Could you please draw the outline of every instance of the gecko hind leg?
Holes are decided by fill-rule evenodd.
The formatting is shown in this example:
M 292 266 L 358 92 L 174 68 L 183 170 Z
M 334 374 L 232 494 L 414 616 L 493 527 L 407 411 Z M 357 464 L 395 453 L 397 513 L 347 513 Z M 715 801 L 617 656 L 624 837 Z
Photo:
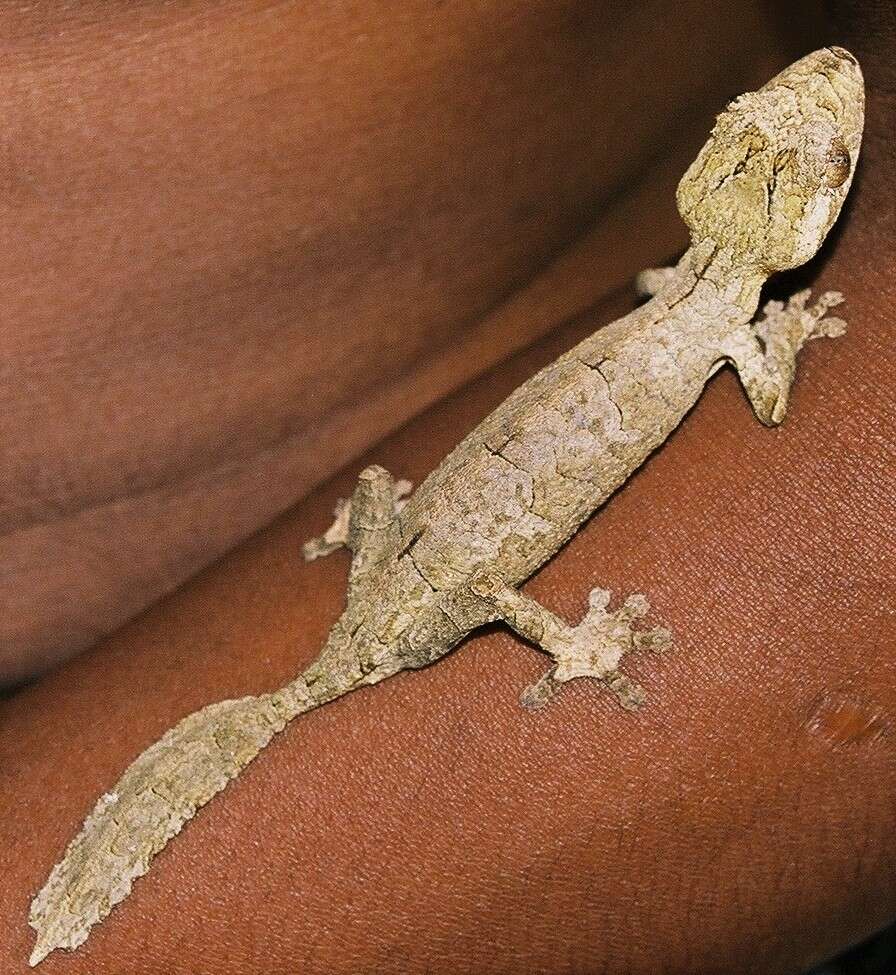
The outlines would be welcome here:
M 471 584 L 472 593 L 492 606 L 496 618 L 504 621 L 521 636 L 541 647 L 554 661 L 554 665 L 540 680 L 523 692 L 520 702 L 529 709 L 541 708 L 553 698 L 564 682 L 581 677 L 588 677 L 604 682 L 614 693 L 622 707 L 635 711 L 645 700 L 644 690 L 619 670 L 620 659 L 633 649 L 661 650 L 671 645 L 671 631 L 662 627 L 638 631 L 633 624 L 646 615 L 650 608 L 647 598 L 640 594 L 630 595 L 619 609 L 608 613 L 611 592 L 598 588 L 591 590 L 587 614 L 577 626 L 571 626 L 541 605 L 493 575 L 483 575 Z
M 356 487 L 350 500 L 340 499 L 334 511 L 334 521 L 324 534 L 308 541 L 303 546 L 304 559 L 308 561 L 327 555 L 341 547 L 348 547 L 353 555 L 349 581 L 349 592 L 357 588 L 372 566 L 377 564 L 397 533 L 397 516 L 402 509 L 412 488 L 411 482 L 404 480 L 396 481 L 388 471 L 377 465 L 371 465 L 360 473 Z

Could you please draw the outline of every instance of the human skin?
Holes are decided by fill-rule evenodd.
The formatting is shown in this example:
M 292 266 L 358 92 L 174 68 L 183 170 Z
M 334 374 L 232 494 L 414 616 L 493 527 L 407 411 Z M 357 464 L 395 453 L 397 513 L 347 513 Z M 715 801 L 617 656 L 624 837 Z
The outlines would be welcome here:
M 486 4 L 216 2 L 167 3 L 90 0 L 76 4 L 0 4 L 0 92 L 4 151 L 0 156 L 0 346 L 0 686 L 23 679 L 96 641 L 274 517 L 402 421 L 617 286 L 635 265 L 649 263 L 677 245 L 665 223 L 649 218 L 653 191 L 672 182 L 652 164 L 677 146 L 682 164 L 705 138 L 705 119 L 733 93 L 764 81 L 778 65 L 814 46 L 805 26 L 814 18 L 776 14 L 772 4 L 740 0 L 719 20 L 709 0 L 651 4 L 494 0 Z M 642 183 L 641 222 L 621 258 L 612 202 Z M 540 307 L 508 322 L 505 310 L 560 256 L 561 273 L 540 289 Z
M 74 955 L 47 958 L 46 972 L 411 972 L 796 972 L 896 916 L 895 826 L 896 626 L 888 609 L 894 589 L 892 398 L 894 277 L 893 33 L 881 7 L 878 24 L 851 33 L 846 19 L 835 36 L 861 60 L 869 91 L 862 163 L 839 232 L 804 276 L 783 278 L 779 287 L 842 288 L 849 336 L 804 349 L 788 420 L 777 432 L 758 426 L 732 374 L 720 374 L 673 439 L 525 590 L 572 621 L 580 618 L 592 585 L 649 592 L 656 611 L 676 632 L 676 650 L 629 665 L 651 698 L 634 718 L 594 687 L 568 687 L 551 707 L 534 715 L 518 709 L 517 694 L 543 670 L 543 659 L 502 630 L 474 638 L 436 667 L 356 694 L 294 723 L 164 851 L 127 899 Z M 328 524 L 329 509 L 367 459 L 417 480 L 508 390 L 576 339 L 631 306 L 623 293 L 415 421 L 265 532 L 109 641 L 19 694 L 2 707 L 0 849 L 17 851 L 0 878 L 0 971 L 24 971 L 31 944 L 26 905 L 99 793 L 110 787 L 128 761 L 182 715 L 212 700 L 276 687 L 313 657 L 343 599 L 347 559 L 339 556 L 303 567 L 299 543 Z

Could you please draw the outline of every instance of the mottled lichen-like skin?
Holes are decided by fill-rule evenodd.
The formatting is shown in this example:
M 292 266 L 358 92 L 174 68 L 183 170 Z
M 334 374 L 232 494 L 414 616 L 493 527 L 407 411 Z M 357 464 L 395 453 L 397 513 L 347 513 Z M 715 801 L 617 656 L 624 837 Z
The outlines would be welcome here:
M 747 296 L 753 307 L 742 308 L 740 287 L 722 293 L 705 275 L 709 247 L 690 252 L 679 267 L 675 289 L 667 289 L 637 311 L 596 333 L 526 382 L 468 436 L 421 485 L 398 516 L 395 536 L 384 550 L 381 569 L 335 627 L 320 670 L 329 671 L 331 652 L 344 661 L 357 658 L 357 680 L 379 679 L 387 669 L 423 666 L 443 655 L 471 629 L 496 618 L 491 606 L 470 599 L 468 586 L 479 574 L 492 573 L 516 587 L 546 561 L 666 438 L 697 399 L 719 356 L 719 343 L 733 325 L 750 319 L 757 295 Z M 699 314 L 702 326 L 695 342 L 694 319 Z
M 636 708 L 644 693 L 617 669 L 628 649 L 665 646 L 669 635 L 663 630 L 637 631 L 632 624 L 649 608 L 644 596 L 631 596 L 618 610 L 608 613 L 609 593 L 595 588 L 585 620 L 573 628 L 517 590 L 667 437 L 697 400 L 708 378 L 726 362 L 734 363 L 759 419 L 772 425 L 783 418 L 799 349 L 811 337 L 841 334 L 844 323 L 824 315 L 841 298 L 831 292 L 809 309 L 803 292 L 786 306 L 770 302 L 762 319 L 754 321 L 761 286 L 770 273 L 801 264 L 815 253 L 839 213 L 852 179 L 863 126 L 863 86 L 856 60 L 840 48 L 825 48 L 801 59 L 761 89 L 732 101 L 678 188 L 678 206 L 691 231 L 691 246 L 676 268 L 642 274 L 642 284 L 654 297 L 636 311 L 597 332 L 526 382 L 459 444 L 404 504 L 407 488 L 376 467 L 364 470 L 350 503 L 341 505 L 334 528 L 306 549 L 311 558 L 345 542 L 353 553 L 346 609 L 334 626 L 317 661 L 292 683 L 274 693 L 214 704 L 184 719 L 131 765 L 111 792 L 102 797 L 31 906 L 30 922 L 38 934 L 32 965 L 56 947 L 75 948 L 148 867 L 152 858 L 192 815 L 246 765 L 290 719 L 349 691 L 439 659 L 475 627 L 501 619 L 551 655 L 553 669 L 523 697 L 528 707 L 543 704 L 563 681 L 586 675 L 604 681 L 626 707 Z
M 832 47 L 813 53 L 785 70 L 757 92 L 740 96 L 718 117 L 714 132 L 680 182 L 677 195 L 678 208 L 695 239 L 710 239 L 731 250 L 731 263 L 739 268 L 739 275 L 751 269 L 762 275 L 799 266 L 811 258 L 835 221 L 852 181 L 864 123 L 862 80 L 855 58 L 842 48 Z
M 334 635 L 357 655 L 360 669 L 378 678 L 380 668 L 421 666 L 441 656 L 474 627 L 495 618 L 489 606 L 470 605 L 465 587 L 480 573 L 492 572 L 514 587 L 547 560 L 666 438 L 696 401 L 710 375 L 741 348 L 748 355 L 755 336 L 741 334 L 756 312 L 761 286 L 770 273 L 803 263 L 815 253 L 836 218 L 850 185 L 863 125 L 861 74 L 854 58 L 840 48 L 817 51 L 788 68 L 759 91 L 738 97 L 718 119 L 711 138 L 681 180 L 678 205 L 692 232 L 692 245 L 659 293 L 642 307 L 591 336 L 526 382 L 459 444 L 417 490 L 399 516 L 396 536 L 383 554 L 384 569 L 364 601 L 348 608 Z

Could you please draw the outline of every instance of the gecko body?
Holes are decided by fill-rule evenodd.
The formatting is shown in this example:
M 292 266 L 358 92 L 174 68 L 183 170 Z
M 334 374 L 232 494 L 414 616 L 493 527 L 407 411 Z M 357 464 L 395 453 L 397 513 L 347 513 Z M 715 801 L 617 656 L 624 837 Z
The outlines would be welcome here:
M 135 760 L 112 790 L 100 800 L 33 902 L 29 921 L 39 935 L 30 962 L 35 965 L 55 947 L 75 948 L 148 869 L 151 858 L 293 718 L 355 689 L 437 660 L 483 623 L 502 621 L 548 654 L 552 666 L 522 697 L 527 707 L 541 706 L 570 678 L 591 677 L 611 688 L 625 708 L 637 709 L 645 693 L 619 670 L 627 651 L 668 647 L 672 635 L 662 627 L 643 628 L 639 622 L 650 608 L 644 595 L 631 595 L 611 612 L 609 592 L 594 588 L 585 617 L 574 627 L 520 592 L 519 585 L 545 563 L 670 434 L 697 400 L 709 377 L 726 363 L 735 365 L 758 419 L 772 425 L 784 418 L 798 350 L 809 338 L 842 334 L 844 323 L 825 314 L 841 297 L 830 292 L 809 308 L 805 291 L 785 305 L 771 301 L 756 320 L 761 286 L 771 273 L 799 265 L 815 254 L 840 211 L 853 176 L 863 125 L 863 86 L 857 61 L 842 48 L 823 48 L 792 64 L 758 91 L 737 98 L 718 119 L 709 140 L 678 186 L 678 206 L 691 232 L 691 245 L 676 267 L 643 273 L 639 280 L 650 301 L 595 333 L 523 384 L 456 447 L 405 502 L 408 487 L 377 466 L 363 470 L 351 500 L 340 507 L 334 527 L 305 547 L 309 559 L 344 544 L 353 552 L 346 605 L 316 661 L 291 683 L 272 693 L 211 705 L 185 718 Z
M 479 590 L 500 583 L 513 589 L 535 572 L 668 436 L 699 397 L 707 378 L 717 366 L 726 334 L 751 315 L 730 296 L 720 295 L 708 275 L 708 256 L 689 252 L 661 293 L 636 311 L 594 334 L 527 381 L 473 431 L 446 458 L 397 513 L 379 552 L 368 540 L 367 554 L 380 566 L 362 595 L 355 592 L 330 638 L 320 672 L 333 673 L 333 657 L 358 660 L 357 679 L 374 682 L 384 677 L 382 669 L 419 667 L 440 658 L 473 628 L 504 617 L 493 601 Z M 390 480 L 384 472 L 370 468 L 363 477 L 380 482 L 387 500 Z M 693 333 L 697 321 L 706 344 L 695 343 Z

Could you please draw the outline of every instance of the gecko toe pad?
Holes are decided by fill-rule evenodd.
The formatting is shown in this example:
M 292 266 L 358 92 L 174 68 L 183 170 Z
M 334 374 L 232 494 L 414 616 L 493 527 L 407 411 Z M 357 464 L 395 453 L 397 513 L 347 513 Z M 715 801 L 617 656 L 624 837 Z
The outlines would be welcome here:
M 608 611 L 611 593 L 602 589 L 593 589 L 589 597 L 589 610 L 576 627 L 565 627 L 543 643 L 543 647 L 555 660 L 555 666 L 535 684 L 525 690 L 520 700 L 525 708 L 534 709 L 544 706 L 557 692 L 563 683 L 578 678 L 587 677 L 604 682 L 616 695 L 623 707 L 633 711 L 642 704 L 646 696 L 642 688 L 620 672 L 618 668 L 623 656 L 634 649 L 661 650 L 671 645 L 672 633 L 662 626 L 646 630 L 636 630 L 634 624 L 649 613 L 650 605 L 644 594 L 633 594 L 616 610 Z
M 763 316 L 755 325 L 755 333 L 767 346 L 772 339 L 775 333 L 790 333 L 796 324 L 802 331 L 800 344 L 811 339 L 826 337 L 831 338 L 842 336 L 846 332 L 847 324 L 842 318 L 828 315 L 829 310 L 843 303 L 844 297 L 841 292 L 831 291 L 824 292 L 811 307 L 807 307 L 811 293 L 809 289 L 804 289 L 793 294 L 786 303 L 776 300 L 769 300 L 763 308 Z

